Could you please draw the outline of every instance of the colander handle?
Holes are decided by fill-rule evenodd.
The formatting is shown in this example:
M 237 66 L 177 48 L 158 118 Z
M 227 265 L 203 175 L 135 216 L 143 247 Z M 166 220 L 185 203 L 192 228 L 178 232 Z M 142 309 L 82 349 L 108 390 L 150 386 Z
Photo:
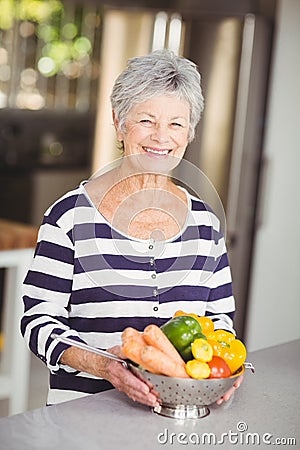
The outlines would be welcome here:
M 244 365 L 245 369 L 249 369 L 253 372 L 251 373 L 255 373 L 255 368 L 251 362 L 246 362 L 248 361 L 244 362 Z
M 57 334 L 53 333 L 52 332 L 51 337 L 52 338 L 63 343 L 65 343 L 81 349 L 89 351 L 98 354 L 102 356 L 119 362 L 122 363 L 125 368 L 128 369 L 128 363 L 124 360 L 111 353 L 101 349 L 94 347 L 82 342 L 77 341 L 71 338 L 61 336 Z

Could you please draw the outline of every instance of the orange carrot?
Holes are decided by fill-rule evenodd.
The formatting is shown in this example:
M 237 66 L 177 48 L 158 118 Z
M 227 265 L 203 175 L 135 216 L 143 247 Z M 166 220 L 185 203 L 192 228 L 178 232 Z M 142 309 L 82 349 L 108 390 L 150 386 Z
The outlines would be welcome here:
M 122 333 L 122 340 L 123 344 L 126 340 L 130 339 L 134 339 L 141 343 L 141 345 L 146 343 L 143 338 L 143 337 L 142 333 L 137 330 L 136 329 L 131 327 L 128 327 L 124 329 Z
M 127 358 L 139 365 L 143 367 L 145 370 L 152 371 L 152 367 L 148 366 L 141 358 L 141 355 L 142 351 L 146 344 L 143 340 L 136 340 L 136 339 L 132 337 L 128 337 L 123 343 L 122 345 L 122 349 L 123 353 L 126 357 Z
M 178 364 L 184 367 L 186 366 L 184 361 L 174 346 L 171 342 L 159 327 L 153 324 L 147 326 L 144 330 L 143 335 L 144 339 L 148 345 L 151 345 L 164 353 Z
M 185 378 L 189 378 L 189 377 L 185 369 L 181 364 L 177 364 L 173 359 L 157 348 L 150 345 L 147 345 L 142 348 L 141 355 L 142 365 L 146 364 L 149 368 L 148 370 L 155 373 L 159 373 L 168 376 L 172 377 Z

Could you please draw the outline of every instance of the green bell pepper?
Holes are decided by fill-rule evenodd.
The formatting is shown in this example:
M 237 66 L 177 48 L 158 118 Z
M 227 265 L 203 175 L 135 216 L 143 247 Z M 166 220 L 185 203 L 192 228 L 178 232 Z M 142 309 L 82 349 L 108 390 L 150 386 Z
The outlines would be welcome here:
M 177 350 L 185 362 L 194 358 L 191 349 L 191 345 L 193 341 L 197 338 L 201 338 L 206 339 L 202 332 L 201 324 L 193 317 L 189 316 L 178 316 L 174 317 L 167 322 L 161 326 L 161 329 L 171 342 Z

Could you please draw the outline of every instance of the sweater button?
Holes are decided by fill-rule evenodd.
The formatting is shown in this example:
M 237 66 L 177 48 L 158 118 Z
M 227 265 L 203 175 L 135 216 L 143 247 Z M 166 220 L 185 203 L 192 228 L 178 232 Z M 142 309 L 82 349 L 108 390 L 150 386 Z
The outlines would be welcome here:
M 154 308 L 153 306 L 153 310 L 157 312 L 158 311 L 158 307 L 156 305 Z

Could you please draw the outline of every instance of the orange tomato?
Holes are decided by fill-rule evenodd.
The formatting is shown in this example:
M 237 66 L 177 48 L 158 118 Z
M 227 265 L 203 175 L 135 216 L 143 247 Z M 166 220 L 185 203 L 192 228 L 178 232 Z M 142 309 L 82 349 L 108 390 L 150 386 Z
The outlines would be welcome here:
M 231 371 L 229 367 L 226 362 L 222 358 L 217 356 L 213 356 L 212 360 L 208 362 L 207 363 L 210 368 L 210 377 L 208 378 L 225 378 L 230 376 L 231 375 Z
M 197 320 L 198 320 L 200 324 L 202 329 L 202 333 L 206 336 L 210 333 L 213 333 L 214 331 L 214 322 L 208 317 L 204 316 L 200 316 Z
M 181 310 L 177 310 L 174 314 L 173 317 L 184 316 L 190 316 L 196 319 L 197 321 L 199 318 L 199 316 L 193 313 L 187 313 Z
M 207 342 L 212 346 L 213 350 L 213 356 L 220 356 L 221 353 L 223 348 L 221 343 L 217 341 L 213 338 L 208 338 Z

